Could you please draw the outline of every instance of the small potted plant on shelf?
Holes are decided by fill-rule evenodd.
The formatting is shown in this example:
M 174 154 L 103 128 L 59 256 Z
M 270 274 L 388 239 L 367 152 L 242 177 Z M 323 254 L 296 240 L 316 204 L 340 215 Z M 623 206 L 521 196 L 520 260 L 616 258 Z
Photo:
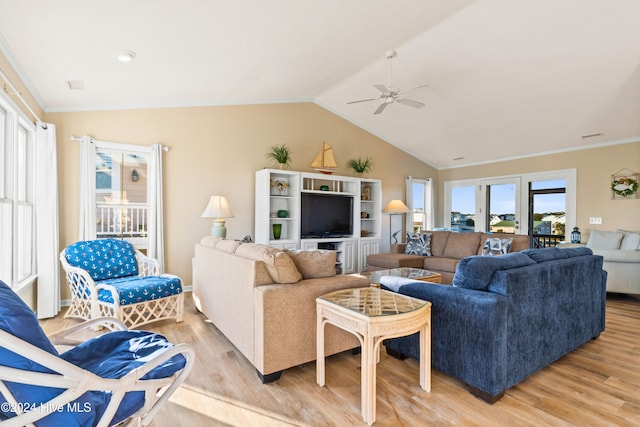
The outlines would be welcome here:
M 290 167 L 291 161 L 291 152 L 289 148 L 284 144 L 279 145 L 275 145 L 271 147 L 271 151 L 267 155 L 269 159 L 277 163 L 280 169 L 285 169 Z
M 371 172 L 373 165 L 373 160 L 368 156 L 364 158 L 352 159 L 348 161 L 347 165 L 354 170 L 355 173 L 359 176 L 366 173 Z

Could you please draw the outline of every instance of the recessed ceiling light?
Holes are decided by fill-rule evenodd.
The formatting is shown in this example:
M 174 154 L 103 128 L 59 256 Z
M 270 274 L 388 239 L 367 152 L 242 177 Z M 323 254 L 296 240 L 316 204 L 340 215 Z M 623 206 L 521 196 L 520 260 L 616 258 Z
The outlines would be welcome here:
M 135 52 L 128 50 L 121 50 L 123 51 L 118 51 L 113 54 L 113 57 L 120 62 L 126 63 L 130 62 L 134 60 L 136 56 Z

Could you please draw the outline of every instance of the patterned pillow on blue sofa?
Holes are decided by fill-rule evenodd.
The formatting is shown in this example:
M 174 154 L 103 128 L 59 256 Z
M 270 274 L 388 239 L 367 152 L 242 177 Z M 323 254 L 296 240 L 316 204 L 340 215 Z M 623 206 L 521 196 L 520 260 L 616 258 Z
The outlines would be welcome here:
M 432 233 L 427 233 L 423 232 L 419 233 L 411 233 L 407 232 L 407 242 L 405 248 L 405 254 L 419 255 L 424 256 L 431 256 L 431 239 Z

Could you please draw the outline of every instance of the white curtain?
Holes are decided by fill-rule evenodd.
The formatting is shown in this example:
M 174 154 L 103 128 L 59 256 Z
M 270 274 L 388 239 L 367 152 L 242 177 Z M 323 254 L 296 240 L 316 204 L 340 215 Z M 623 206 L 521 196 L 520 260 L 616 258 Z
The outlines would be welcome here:
M 59 228 L 58 205 L 57 168 L 56 139 L 55 124 L 36 123 L 35 177 L 36 183 L 35 207 L 37 243 L 36 248 L 37 270 L 38 274 L 37 285 L 37 316 L 42 319 L 56 316 L 60 310 L 60 276 L 58 255 L 59 251 Z
M 96 148 L 94 140 L 88 136 L 82 136 L 80 143 L 80 188 L 79 199 L 80 203 L 78 240 L 88 240 L 96 238 L 96 197 L 95 193 L 96 185 L 96 176 L 95 172 L 96 156 Z
M 433 230 L 435 223 L 435 211 L 434 192 L 433 179 L 427 177 L 425 187 L 425 226 L 427 230 Z
M 162 176 L 163 148 L 161 144 L 154 144 L 151 148 L 151 152 L 148 162 L 148 256 L 155 259 L 159 262 L 161 274 L 164 272 L 164 250 L 163 207 L 163 180 Z

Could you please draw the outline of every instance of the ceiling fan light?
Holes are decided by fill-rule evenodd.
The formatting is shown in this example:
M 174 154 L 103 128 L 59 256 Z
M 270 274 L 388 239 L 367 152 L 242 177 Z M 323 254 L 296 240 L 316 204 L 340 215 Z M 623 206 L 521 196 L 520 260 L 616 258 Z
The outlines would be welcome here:
M 120 62 L 127 63 L 131 62 L 135 59 L 136 55 L 135 52 L 128 50 L 124 50 L 120 51 L 114 52 L 113 56 L 116 60 Z

